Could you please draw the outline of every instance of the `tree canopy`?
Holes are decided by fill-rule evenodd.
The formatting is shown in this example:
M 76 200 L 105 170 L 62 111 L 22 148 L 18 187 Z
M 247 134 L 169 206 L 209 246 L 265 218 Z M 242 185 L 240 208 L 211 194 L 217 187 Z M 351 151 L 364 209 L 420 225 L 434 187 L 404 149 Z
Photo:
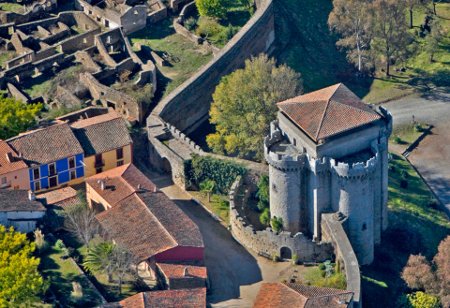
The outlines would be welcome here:
M 227 10 L 227 0 L 195 0 L 198 11 L 201 16 L 213 17 L 217 18 L 221 18 L 225 17 Z
M 402 273 L 402 278 L 412 290 L 424 291 L 430 295 L 438 296 L 443 307 L 450 307 L 450 236 L 447 236 L 440 244 L 438 248 L 438 252 L 433 260 L 434 266 L 431 265 L 426 258 L 420 255 L 411 255 Z M 419 294 L 420 298 L 412 297 L 408 298 L 413 299 L 418 302 L 425 300 L 433 303 L 433 300 L 430 296 L 429 298 Z M 415 307 L 425 307 L 425 306 L 413 306 Z M 427 306 L 428 307 L 436 307 L 434 306 Z
M 0 139 L 7 139 L 27 130 L 34 125 L 36 121 L 36 117 L 42 109 L 42 104 L 26 104 L 11 98 L 0 98 Z
M 44 281 L 38 270 L 40 259 L 32 256 L 35 249 L 35 244 L 30 242 L 24 234 L 14 231 L 13 227 L 7 230 L 4 226 L 0 225 L 0 307 L 18 306 L 22 304 L 30 303 L 34 301 L 40 293 L 44 292 Z
M 277 109 L 275 103 L 299 95 L 302 91 L 302 86 L 300 75 L 285 65 L 276 66 L 275 60 L 269 58 L 265 55 L 261 55 L 246 61 L 244 69 L 239 69 L 229 75 L 222 78 L 213 95 L 213 101 L 210 111 L 210 122 L 216 125 L 216 132 L 207 136 L 208 146 L 215 152 L 250 159 L 263 160 L 263 139 L 269 132 L 270 122 L 276 118 Z

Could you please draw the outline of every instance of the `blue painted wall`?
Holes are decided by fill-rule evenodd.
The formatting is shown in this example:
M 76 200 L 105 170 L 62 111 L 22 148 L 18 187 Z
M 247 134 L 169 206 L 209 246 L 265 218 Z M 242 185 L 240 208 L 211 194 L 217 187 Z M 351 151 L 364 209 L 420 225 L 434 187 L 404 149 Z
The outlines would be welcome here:
M 58 179 L 58 185 L 64 184 L 70 182 L 69 158 L 64 158 L 55 162 L 56 166 L 56 172 Z M 48 164 L 44 164 L 39 166 L 40 172 L 40 177 L 39 181 L 41 185 L 41 190 L 49 189 L 49 179 L 48 177 L 49 173 L 49 169 Z M 84 177 L 84 163 L 83 165 L 84 158 L 84 154 L 78 154 L 75 158 L 75 168 L 76 174 L 76 178 Z M 35 180 L 33 174 L 33 168 L 29 170 L 30 180 L 30 184 L 31 190 L 35 191 L 35 186 L 34 184 Z

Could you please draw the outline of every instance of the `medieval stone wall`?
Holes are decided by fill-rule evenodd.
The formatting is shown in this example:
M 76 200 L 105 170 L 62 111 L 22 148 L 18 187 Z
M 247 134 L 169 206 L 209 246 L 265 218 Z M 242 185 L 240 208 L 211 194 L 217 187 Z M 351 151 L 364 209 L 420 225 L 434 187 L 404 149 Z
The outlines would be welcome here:
M 262 2 L 251 19 L 221 51 L 218 55 L 206 65 L 197 73 L 175 90 L 158 104 L 153 113 L 185 132 L 192 131 L 197 127 L 207 118 L 212 98 L 212 94 L 222 77 L 243 66 L 246 59 L 253 55 L 268 51 L 272 44 L 275 38 L 273 4 L 272 0 L 267 0 Z
M 344 268 L 347 284 L 347 290 L 354 292 L 353 301 L 350 307 L 357 308 L 361 308 L 361 279 L 358 260 L 351 244 L 345 232 L 346 218 L 341 219 L 335 214 L 322 214 L 321 224 L 322 232 L 322 241 L 328 241 L 333 245 L 335 252 L 336 258 Z
M 242 213 L 243 207 L 247 206 L 245 198 L 242 199 L 242 179 L 238 178 L 233 184 L 230 190 L 229 196 L 230 202 L 230 220 L 231 232 L 234 238 L 242 245 L 261 255 L 268 257 L 275 255 L 281 256 L 281 249 L 289 249 L 292 254 L 297 254 L 299 262 L 321 262 L 331 258 L 332 252 L 331 246 L 327 243 L 316 243 L 301 233 L 282 232 L 278 233 L 273 232 L 270 228 L 262 231 L 255 230 L 254 226 L 250 224 Z

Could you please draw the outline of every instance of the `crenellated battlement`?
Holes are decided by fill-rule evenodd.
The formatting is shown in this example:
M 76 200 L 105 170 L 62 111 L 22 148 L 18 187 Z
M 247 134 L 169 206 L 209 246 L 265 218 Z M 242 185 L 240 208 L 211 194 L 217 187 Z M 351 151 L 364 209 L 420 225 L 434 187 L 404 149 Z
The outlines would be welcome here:
M 330 166 L 332 171 L 336 173 L 340 177 L 353 179 L 365 177 L 369 175 L 375 171 L 379 162 L 379 156 L 378 151 L 371 158 L 364 162 L 359 162 L 351 164 L 336 161 L 335 159 L 330 159 Z

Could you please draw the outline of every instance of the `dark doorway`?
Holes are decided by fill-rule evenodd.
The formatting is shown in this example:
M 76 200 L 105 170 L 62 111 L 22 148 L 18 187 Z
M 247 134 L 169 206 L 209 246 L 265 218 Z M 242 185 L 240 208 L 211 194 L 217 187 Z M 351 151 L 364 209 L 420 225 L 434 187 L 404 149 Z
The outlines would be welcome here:
M 290 248 L 286 247 L 282 247 L 280 250 L 280 258 L 283 259 L 292 259 L 292 252 Z

